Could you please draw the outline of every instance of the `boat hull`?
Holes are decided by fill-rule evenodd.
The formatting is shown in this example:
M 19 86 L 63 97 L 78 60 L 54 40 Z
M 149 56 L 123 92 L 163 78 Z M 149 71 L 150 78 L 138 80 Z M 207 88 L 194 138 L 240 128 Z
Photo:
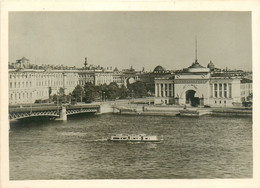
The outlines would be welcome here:
M 113 142 L 128 142 L 143 143 L 158 143 L 164 141 L 162 140 L 148 140 L 150 141 L 142 140 L 113 140 L 109 139 L 106 141 Z

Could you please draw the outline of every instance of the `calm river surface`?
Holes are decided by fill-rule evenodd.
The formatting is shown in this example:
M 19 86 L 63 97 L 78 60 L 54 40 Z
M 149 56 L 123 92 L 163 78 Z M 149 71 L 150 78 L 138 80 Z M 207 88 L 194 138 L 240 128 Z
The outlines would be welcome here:
M 252 118 L 228 117 L 207 117 L 193 118 L 125 115 L 116 115 L 110 114 L 95 116 L 97 115 L 83 115 L 70 116 L 67 122 L 51 121 L 38 121 L 20 122 L 12 123 L 9 134 L 10 154 L 10 180 L 66 179 L 159 179 L 202 178 L 248 178 L 252 177 L 252 165 L 253 161 L 252 152 Z M 102 140 L 104 138 L 117 133 L 134 134 L 143 133 L 153 135 L 163 135 L 165 141 L 159 144 L 149 143 L 112 143 Z

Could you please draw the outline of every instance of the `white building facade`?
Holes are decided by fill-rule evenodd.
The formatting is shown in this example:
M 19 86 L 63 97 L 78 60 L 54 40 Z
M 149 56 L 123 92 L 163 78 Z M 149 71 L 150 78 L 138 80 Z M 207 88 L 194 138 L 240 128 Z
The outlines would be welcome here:
M 61 87 L 64 89 L 66 95 L 72 92 L 75 88 L 78 83 L 78 73 L 74 71 L 66 70 L 43 70 L 25 69 L 21 70 L 9 69 L 9 104 L 14 104 L 33 103 L 37 100 L 42 99 L 40 100 L 48 99 L 50 94 L 57 94 Z
M 252 94 L 252 81 L 243 79 L 240 75 L 220 74 L 214 74 L 214 72 L 210 72 L 209 68 L 202 67 L 197 60 L 189 68 L 177 73 L 169 79 L 169 77 L 161 77 L 155 79 L 155 104 L 169 104 L 197 106 L 225 107 L 241 106 L 242 102 L 249 98 L 247 97 Z

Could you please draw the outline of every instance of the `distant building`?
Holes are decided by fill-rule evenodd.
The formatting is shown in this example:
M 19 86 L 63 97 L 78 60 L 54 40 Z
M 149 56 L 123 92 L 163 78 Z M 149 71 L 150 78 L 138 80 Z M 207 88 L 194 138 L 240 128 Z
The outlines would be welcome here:
M 37 100 L 42 99 L 48 99 L 50 94 L 58 94 L 59 89 L 62 88 L 65 90 L 65 94 L 68 94 L 72 92 L 78 83 L 78 73 L 73 71 L 51 70 L 47 71 L 43 70 L 25 69 L 21 70 L 9 69 L 9 104 L 33 103 Z
M 252 94 L 252 81 L 248 79 L 243 79 L 243 74 L 231 72 L 211 72 L 211 70 L 217 70 L 212 65 L 212 63 L 206 68 L 200 65 L 197 60 L 193 64 L 181 72 L 176 72 L 174 76 L 165 76 L 159 77 L 155 79 L 155 104 L 176 104 L 181 105 L 202 106 L 206 105 L 214 107 L 226 107 L 239 106 L 244 101 Z
M 84 86 L 86 83 L 90 83 L 94 84 L 95 82 L 95 75 L 93 71 L 87 70 L 79 70 L 78 73 L 78 83 L 80 86 Z

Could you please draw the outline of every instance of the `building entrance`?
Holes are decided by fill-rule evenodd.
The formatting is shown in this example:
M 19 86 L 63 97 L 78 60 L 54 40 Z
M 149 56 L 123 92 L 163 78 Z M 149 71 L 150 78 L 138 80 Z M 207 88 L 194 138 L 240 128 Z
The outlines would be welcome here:
M 196 91 L 192 90 L 188 90 L 187 92 L 186 90 L 186 104 L 190 104 L 191 106 L 195 106 L 194 107 L 199 105 L 200 104 L 200 100 L 199 97 L 195 97 L 195 95 Z

